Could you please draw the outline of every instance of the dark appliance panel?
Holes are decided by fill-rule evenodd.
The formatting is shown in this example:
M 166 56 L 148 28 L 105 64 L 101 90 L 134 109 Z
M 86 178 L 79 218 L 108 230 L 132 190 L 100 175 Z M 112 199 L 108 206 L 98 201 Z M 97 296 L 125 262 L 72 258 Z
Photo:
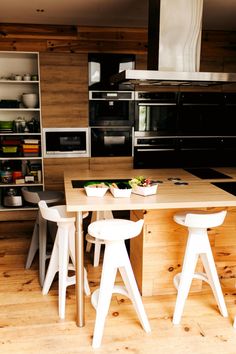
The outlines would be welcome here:
M 120 156 L 132 156 L 132 127 L 117 127 L 113 128 L 105 127 L 102 128 L 100 127 L 91 128 L 91 157 L 97 157 Z
M 197 177 L 198 177 L 202 179 L 229 179 L 233 177 L 231 177 L 222 173 L 211 168 L 188 168 L 184 170 L 192 174 Z
M 225 93 L 224 97 L 225 99 L 224 110 L 222 115 L 221 134 L 221 135 L 228 136 L 236 136 L 236 93 Z
M 177 141 L 175 138 L 169 137 L 171 138 L 153 137 L 135 137 L 134 155 L 134 159 L 133 164 L 134 168 L 150 168 L 173 167 L 178 167 L 178 150 L 176 145 Z
M 187 137 L 179 139 L 180 160 L 179 163 L 181 167 L 200 167 L 219 166 L 219 156 L 218 145 L 219 141 L 218 138 L 212 137 L 204 137 L 200 138 L 196 137 Z
M 124 92 L 120 91 L 89 91 L 89 120 L 90 126 L 132 126 L 134 121 L 134 93 L 129 91 Z
M 157 136 L 176 135 L 177 127 L 177 94 L 173 92 L 166 92 L 162 93 L 156 92 L 136 92 L 135 101 L 135 131 L 144 132 L 155 132 Z
M 181 93 L 180 98 L 180 111 L 178 127 L 178 134 L 181 136 L 216 136 L 222 134 L 222 125 L 223 103 L 223 95 L 220 93 L 198 93 L 187 92 L 185 93 Z
M 236 196 L 236 182 L 213 182 L 210 184 L 214 185 L 219 188 L 235 196 Z

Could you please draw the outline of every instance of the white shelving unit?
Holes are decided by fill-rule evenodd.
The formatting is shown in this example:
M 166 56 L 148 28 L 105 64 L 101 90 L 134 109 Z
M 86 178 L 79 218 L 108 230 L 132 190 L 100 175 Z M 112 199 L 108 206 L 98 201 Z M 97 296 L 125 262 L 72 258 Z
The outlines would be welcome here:
M 14 197 L 12 205 L 5 205 L 4 201 L 6 196 L 13 194 L 20 195 L 22 186 L 28 186 L 40 188 L 44 188 L 43 164 L 41 142 L 42 141 L 41 110 L 40 78 L 39 61 L 39 54 L 35 52 L 10 52 L 0 51 L 0 211 L 12 210 L 24 208 L 33 209 L 26 205 L 22 199 L 22 205 L 14 205 Z M 34 93 L 38 95 L 38 104 L 37 108 L 28 108 L 24 106 L 22 99 L 23 93 Z M 10 166 L 13 176 L 8 178 L 5 173 L 6 165 Z M 19 129 L 16 126 L 20 119 L 24 120 L 25 127 Z M 11 122 L 12 128 L 4 128 L 4 122 Z M 23 80 L 26 74 L 30 76 L 30 80 Z M 18 178 L 14 176 L 21 171 L 22 176 Z M 16 80 L 16 76 L 20 76 L 22 80 Z M 17 146 L 17 150 L 13 152 L 13 146 Z M 28 182 L 29 175 L 33 181 Z M 33 139 L 34 143 L 29 142 Z

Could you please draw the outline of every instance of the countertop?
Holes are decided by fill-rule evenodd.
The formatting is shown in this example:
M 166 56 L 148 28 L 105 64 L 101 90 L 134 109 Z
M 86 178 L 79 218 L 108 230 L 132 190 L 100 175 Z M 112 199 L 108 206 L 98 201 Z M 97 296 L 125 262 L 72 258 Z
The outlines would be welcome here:
M 186 208 L 213 207 L 221 207 L 236 206 L 236 197 L 233 195 L 213 185 L 209 182 L 228 182 L 236 181 L 236 168 L 232 167 L 224 167 L 220 168 L 214 168 L 214 170 L 228 175 L 231 179 L 202 179 L 191 174 L 183 169 L 138 169 L 105 171 L 97 170 L 83 170 L 77 171 L 72 169 L 65 171 L 65 183 L 66 199 L 68 211 L 83 211 L 106 210 L 132 210 L 155 209 Z M 146 197 L 132 194 L 130 198 L 114 198 L 109 191 L 103 197 L 87 197 L 83 188 L 73 188 L 71 180 L 76 180 L 123 179 L 129 179 L 140 175 L 162 181 L 158 186 L 158 190 L 156 195 Z M 186 185 L 176 185 L 172 179 L 177 179 L 189 183 Z

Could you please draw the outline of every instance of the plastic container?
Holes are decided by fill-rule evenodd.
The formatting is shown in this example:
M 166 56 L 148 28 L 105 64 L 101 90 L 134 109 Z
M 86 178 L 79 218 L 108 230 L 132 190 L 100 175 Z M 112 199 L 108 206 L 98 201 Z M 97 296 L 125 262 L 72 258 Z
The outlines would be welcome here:
M 12 183 L 12 171 L 0 171 L 0 177 L 1 183 L 3 183 L 7 184 Z

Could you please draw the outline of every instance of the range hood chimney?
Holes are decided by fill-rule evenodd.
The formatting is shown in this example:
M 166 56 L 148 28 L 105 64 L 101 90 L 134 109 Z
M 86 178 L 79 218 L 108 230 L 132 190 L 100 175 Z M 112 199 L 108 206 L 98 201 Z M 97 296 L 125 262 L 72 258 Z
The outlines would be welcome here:
M 184 86 L 195 85 L 206 86 L 223 84 L 236 82 L 236 73 L 224 73 L 200 72 L 200 54 L 202 26 L 203 0 L 149 0 L 148 39 L 148 49 L 147 70 L 127 70 L 112 76 L 111 81 L 117 83 L 140 85 L 152 85 L 159 86 L 163 85 L 178 86 Z

